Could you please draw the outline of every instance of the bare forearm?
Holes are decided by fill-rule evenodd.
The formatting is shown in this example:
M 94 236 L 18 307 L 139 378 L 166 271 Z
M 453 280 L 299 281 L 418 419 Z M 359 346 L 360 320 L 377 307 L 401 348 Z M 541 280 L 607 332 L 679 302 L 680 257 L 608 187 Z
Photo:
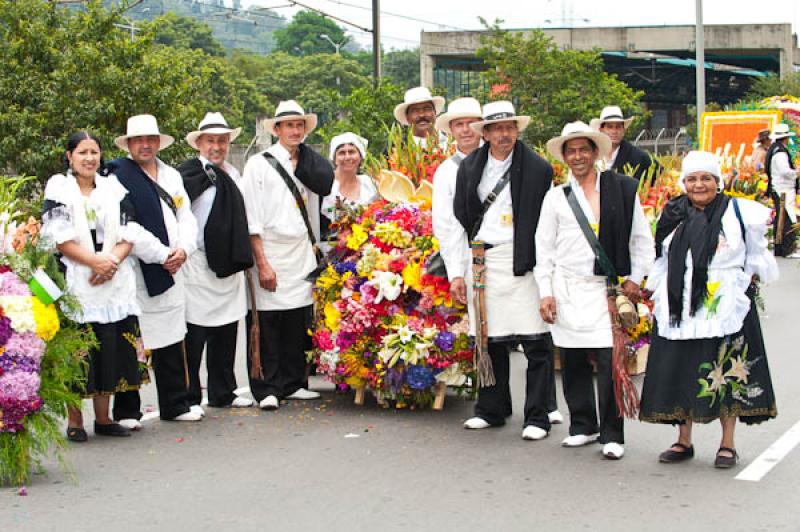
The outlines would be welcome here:
M 260 271 L 265 268 L 269 264 L 267 259 L 264 253 L 261 236 L 257 235 L 250 235 L 250 241 L 256 265 Z
M 73 261 L 86 266 L 92 267 L 95 257 L 94 253 L 87 250 L 74 241 L 72 240 L 57 245 L 57 248 L 64 256 Z

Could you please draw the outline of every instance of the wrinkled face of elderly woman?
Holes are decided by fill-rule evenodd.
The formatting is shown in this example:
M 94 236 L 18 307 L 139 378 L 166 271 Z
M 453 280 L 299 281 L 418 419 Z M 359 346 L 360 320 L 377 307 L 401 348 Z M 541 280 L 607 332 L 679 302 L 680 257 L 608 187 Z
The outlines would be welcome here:
M 334 164 L 337 171 L 347 174 L 355 174 L 357 171 L 362 161 L 361 155 L 358 149 L 352 144 L 343 144 L 336 150 L 334 158 Z
M 701 209 L 710 204 L 715 198 L 718 192 L 718 178 L 709 172 L 698 171 L 686 175 L 684 179 L 684 185 L 690 201 L 694 206 Z

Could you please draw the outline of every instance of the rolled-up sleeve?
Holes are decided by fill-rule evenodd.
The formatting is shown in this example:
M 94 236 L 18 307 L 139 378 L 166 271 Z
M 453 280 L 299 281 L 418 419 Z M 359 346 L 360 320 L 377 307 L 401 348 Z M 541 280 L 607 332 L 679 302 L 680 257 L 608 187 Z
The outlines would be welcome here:
M 552 277 L 555 269 L 556 247 L 558 224 L 554 201 L 556 188 L 551 188 L 545 196 L 543 203 L 535 236 L 536 252 L 536 265 L 534 269 L 534 276 L 536 280 L 541 298 L 553 296 Z
M 737 199 L 745 226 L 745 243 L 746 247 L 745 272 L 751 275 L 758 275 L 762 283 L 770 283 L 776 281 L 779 276 L 779 270 L 774 256 L 768 248 L 767 230 L 770 214 L 769 209 L 753 201 Z
M 653 264 L 655 259 L 655 254 L 654 239 L 650 226 L 644 213 L 638 197 L 635 200 L 631 231 L 629 242 L 631 265 L 631 272 L 627 279 L 639 285 L 647 275 Z
M 264 184 L 263 170 L 257 159 L 253 157 L 246 163 L 240 183 L 244 199 L 246 212 L 248 221 L 248 230 L 250 235 L 261 235 L 264 228 L 264 223 L 261 208 L 261 203 L 260 199 L 263 198 Z

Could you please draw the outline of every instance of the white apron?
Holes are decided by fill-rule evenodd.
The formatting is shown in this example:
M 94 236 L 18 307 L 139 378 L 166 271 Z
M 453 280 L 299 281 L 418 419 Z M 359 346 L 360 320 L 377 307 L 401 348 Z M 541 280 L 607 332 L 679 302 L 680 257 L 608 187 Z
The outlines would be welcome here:
M 257 310 L 261 311 L 270 310 L 287 310 L 304 307 L 312 304 L 312 283 L 305 280 L 306 276 L 316 268 L 316 259 L 307 235 L 289 237 L 266 229 L 262 235 L 262 243 L 266 258 L 276 273 L 277 283 L 277 288 L 275 292 L 269 292 L 258 285 L 258 270 L 255 265 L 252 269 L 253 280 L 255 285 Z
M 509 243 L 493 247 L 485 252 L 485 305 L 487 316 L 488 337 L 495 341 L 520 337 L 533 337 L 547 332 L 547 325 L 541 318 L 539 311 L 540 298 L 538 286 L 531 271 L 520 277 L 513 275 L 513 244 Z M 468 309 L 471 335 L 475 335 L 476 314 L 473 302 L 473 291 L 472 274 L 470 271 L 467 286 Z
M 182 268 L 185 275 L 186 305 L 186 321 L 191 324 L 207 327 L 215 327 L 225 325 L 240 320 L 246 315 L 247 309 L 244 274 L 240 272 L 224 278 L 220 278 L 210 269 L 205 252 L 199 249 L 191 255 Z
M 137 301 L 142 310 L 139 320 L 144 346 L 147 349 L 156 349 L 168 346 L 184 340 L 187 331 L 185 313 L 185 293 L 183 272 L 179 270 L 173 277 L 175 284 L 165 292 L 155 297 L 148 296 L 143 277 L 137 261 Z
M 596 276 L 585 277 L 566 274 L 562 268 L 556 268 L 552 279 L 553 293 L 556 303 L 556 321 L 550 327 L 554 344 L 559 347 L 572 348 L 604 348 L 613 346 L 612 332 L 607 300 L 605 278 Z

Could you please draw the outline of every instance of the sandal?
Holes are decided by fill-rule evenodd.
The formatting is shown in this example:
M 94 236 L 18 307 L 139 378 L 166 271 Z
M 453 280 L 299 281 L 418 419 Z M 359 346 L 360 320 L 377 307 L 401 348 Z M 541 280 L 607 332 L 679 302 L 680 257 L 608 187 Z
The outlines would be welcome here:
M 88 436 L 86 432 L 83 428 L 72 427 L 68 427 L 66 431 L 66 435 L 68 440 L 72 442 L 76 442 L 80 443 L 88 441 Z
M 715 468 L 727 469 L 737 465 L 739 456 L 735 449 L 730 448 L 726 447 L 720 447 L 717 452 L 716 458 L 714 464 Z M 728 456 L 720 455 L 720 452 L 728 452 L 732 454 L 732 456 Z
M 670 448 L 659 455 L 659 462 L 664 463 L 675 463 L 690 459 L 694 457 L 694 449 L 693 445 L 687 446 L 679 442 L 675 442 Z M 676 451 L 671 448 L 674 447 L 682 449 L 681 451 Z
M 131 431 L 122 426 L 118 423 L 100 424 L 95 421 L 94 427 L 94 431 L 96 435 L 119 437 L 128 437 L 131 435 Z

